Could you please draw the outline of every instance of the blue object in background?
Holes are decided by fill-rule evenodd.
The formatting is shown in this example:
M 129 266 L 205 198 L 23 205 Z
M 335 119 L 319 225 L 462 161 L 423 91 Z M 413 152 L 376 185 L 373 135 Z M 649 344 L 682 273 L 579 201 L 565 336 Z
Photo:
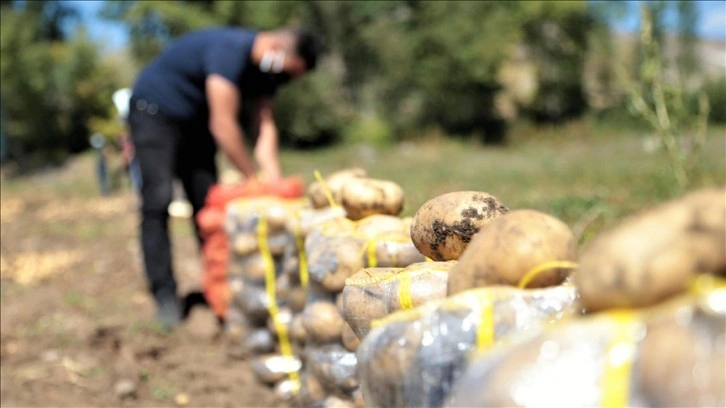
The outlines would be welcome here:
M 105 153 L 106 141 L 104 136 L 100 133 L 94 133 L 90 139 L 90 144 L 97 152 L 98 161 L 97 162 L 97 175 L 102 195 L 106 196 L 110 194 L 110 188 Z

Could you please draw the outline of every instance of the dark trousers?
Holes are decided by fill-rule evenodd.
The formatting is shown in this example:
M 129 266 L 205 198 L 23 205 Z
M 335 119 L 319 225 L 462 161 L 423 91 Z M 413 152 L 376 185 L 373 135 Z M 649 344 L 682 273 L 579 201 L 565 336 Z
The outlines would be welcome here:
M 151 292 L 157 300 L 169 296 L 176 296 L 177 285 L 173 272 L 171 245 L 168 226 L 168 207 L 173 197 L 173 183 L 176 178 L 180 179 L 187 197 L 193 208 L 193 221 L 198 241 L 201 248 L 202 239 L 196 220 L 197 213 L 203 207 L 205 198 L 211 186 L 217 181 L 217 171 L 215 161 L 216 147 L 205 120 L 195 121 L 176 121 L 161 114 L 156 106 L 145 101 L 132 99 L 130 103 L 129 118 L 130 131 L 135 147 L 135 152 L 141 172 L 141 240 L 145 270 Z

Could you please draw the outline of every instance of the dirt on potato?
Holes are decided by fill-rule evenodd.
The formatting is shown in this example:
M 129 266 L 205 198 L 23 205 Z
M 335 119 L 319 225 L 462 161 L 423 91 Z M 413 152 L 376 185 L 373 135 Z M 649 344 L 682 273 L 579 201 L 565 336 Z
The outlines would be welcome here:
M 233 357 L 213 313 L 201 302 L 201 261 L 188 218 L 170 220 L 176 271 L 180 292 L 191 306 L 184 324 L 173 332 L 163 332 L 153 322 L 154 306 L 146 290 L 137 235 L 138 220 L 135 197 L 128 187 L 118 189 L 108 198 L 94 192 L 93 163 L 87 159 L 73 161 L 66 167 L 21 179 L 3 180 L 0 201 L 0 283 L 0 407 L 79 407 L 86 406 L 161 407 L 214 407 L 275 406 L 273 391 L 256 381 L 247 362 Z

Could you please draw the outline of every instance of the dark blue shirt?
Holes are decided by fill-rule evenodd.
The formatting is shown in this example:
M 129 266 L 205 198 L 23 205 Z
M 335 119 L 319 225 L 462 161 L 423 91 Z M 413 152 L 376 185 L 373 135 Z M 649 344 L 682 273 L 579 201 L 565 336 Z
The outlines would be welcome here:
M 221 75 L 239 87 L 243 103 L 264 96 L 273 96 L 276 90 L 276 83 L 273 76 L 264 74 L 251 61 L 251 49 L 257 35 L 257 31 L 238 28 L 213 28 L 194 32 L 181 37 L 170 45 L 141 72 L 133 89 L 133 98 L 142 98 L 158 106 L 159 111 L 172 118 L 184 120 L 202 119 L 208 116 L 208 107 L 205 90 L 205 81 L 207 76 L 213 74 Z

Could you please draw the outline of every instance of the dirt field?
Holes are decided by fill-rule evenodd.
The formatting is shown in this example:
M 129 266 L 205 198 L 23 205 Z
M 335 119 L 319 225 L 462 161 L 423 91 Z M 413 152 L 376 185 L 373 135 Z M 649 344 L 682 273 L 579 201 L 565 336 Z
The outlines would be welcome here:
M 245 362 L 232 357 L 212 313 L 202 304 L 192 308 L 183 328 L 169 334 L 160 331 L 151 320 L 154 310 L 145 288 L 136 236 L 137 220 L 133 195 L 126 188 L 110 197 L 99 197 L 90 176 L 79 178 L 79 174 L 93 175 L 92 162 L 80 160 L 63 169 L 8 183 L 4 179 L 1 200 L 1 307 L 0 345 L 1 358 L 0 403 L 3 407 L 176 406 L 207 407 L 273 406 L 273 392 L 256 382 Z M 201 270 L 196 245 L 190 233 L 189 220 L 175 219 L 172 224 L 175 259 L 182 295 L 199 292 Z

